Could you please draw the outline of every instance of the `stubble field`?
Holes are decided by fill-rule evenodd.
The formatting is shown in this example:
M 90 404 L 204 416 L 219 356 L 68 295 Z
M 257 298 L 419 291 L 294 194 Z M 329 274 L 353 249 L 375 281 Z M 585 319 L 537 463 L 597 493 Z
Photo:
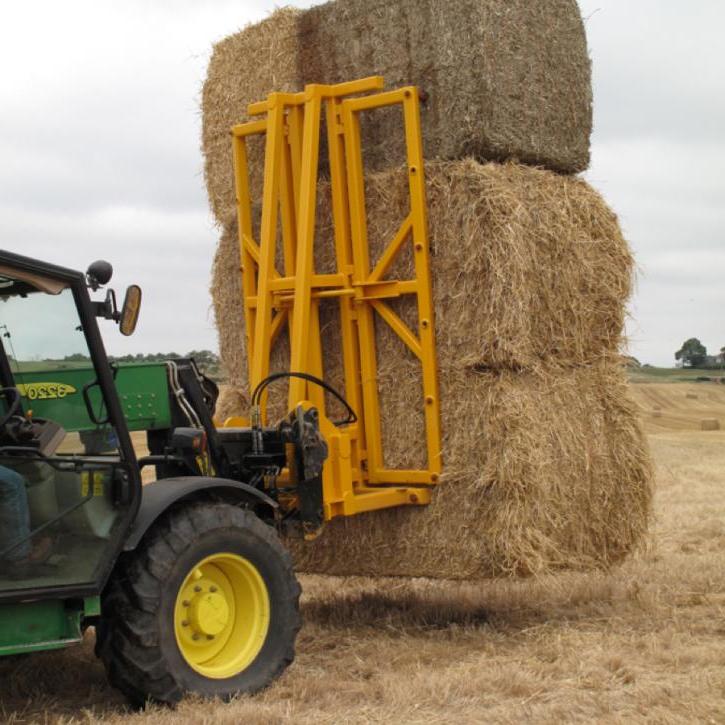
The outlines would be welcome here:
M 648 385 L 635 386 L 657 467 L 656 520 L 648 548 L 610 574 L 572 574 L 531 582 L 487 582 L 467 584 L 413 580 L 334 579 L 302 576 L 304 625 L 297 642 L 297 661 L 275 685 L 257 696 L 227 704 L 185 701 L 174 712 L 160 707 L 134 714 L 106 683 L 102 667 L 93 655 L 93 632 L 88 632 L 83 646 L 0 664 L 0 721 L 8 723 L 132 723 L 160 725 L 186 723 L 454 723 L 582 722 L 725 722 L 725 432 L 697 430 L 699 417 L 717 417 L 725 424 L 725 393 L 706 384 L 668 384 L 665 392 Z M 652 418 L 654 405 L 662 414 Z

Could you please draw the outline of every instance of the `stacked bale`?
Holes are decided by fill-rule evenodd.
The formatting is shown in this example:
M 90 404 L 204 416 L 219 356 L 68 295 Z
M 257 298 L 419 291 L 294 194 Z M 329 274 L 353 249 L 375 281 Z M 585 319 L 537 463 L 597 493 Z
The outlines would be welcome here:
M 560 569 L 605 568 L 622 560 L 646 530 L 650 497 L 646 447 L 639 431 L 636 413 L 626 395 L 624 380 L 615 366 L 604 361 L 588 369 L 489 372 L 441 365 L 441 390 L 445 476 L 430 505 L 422 509 L 398 508 L 330 522 L 319 540 L 311 543 L 289 540 L 298 568 L 304 571 L 337 574 L 478 578 L 530 575 Z M 397 364 L 395 385 L 387 388 L 387 412 L 395 414 L 396 436 L 389 437 L 388 460 L 408 463 L 411 444 L 419 445 L 423 428 L 410 415 L 412 401 L 399 384 L 411 371 Z
M 290 91 L 302 89 L 306 83 L 334 83 L 376 74 L 383 75 L 389 88 L 413 84 L 424 90 L 427 98 L 422 107 L 425 158 L 458 159 L 468 155 L 479 160 L 514 159 L 568 173 L 584 170 L 588 166 L 591 123 L 590 67 L 583 24 L 575 0 L 550 0 L 532 3 L 527 0 L 403 0 L 338 0 L 303 11 L 285 7 L 266 20 L 220 41 L 214 48 L 203 90 L 202 146 L 205 158 L 205 173 L 212 209 L 220 223 L 228 223 L 235 213 L 235 204 L 229 132 L 232 125 L 247 120 L 247 105 L 266 97 L 271 90 Z M 387 169 L 404 160 L 400 116 L 380 111 L 364 123 L 367 169 Z M 260 188 L 264 153 L 261 145 L 250 150 L 252 188 Z
M 625 313 L 624 304 L 631 291 L 632 257 L 614 214 L 595 191 L 581 179 L 513 163 L 481 163 L 470 159 L 447 162 L 436 161 L 425 164 L 437 345 L 441 360 L 494 368 L 523 369 L 549 362 L 560 365 L 587 365 L 619 349 Z M 211 289 L 220 335 L 221 354 L 233 383 L 246 380 L 246 350 L 236 223 L 226 225 L 215 259 Z M 369 174 L 366 181 L 367 219 L 372 265 L 396 232 L 408 206 L 405 168 Z M 318 271 L 333 271 L 335 267 L 329 207 L 329 184 L 322 182 L 319 189 L 318 238 L 320 243 L 316 256 Z M 412 257 L 403 255 L 390 273 L 399 278 L 413 277 Z
M 651 492 L 648 456 L 616 352 L 620 342 L 625 302 L 630 292 L 632 259 L 615 217 L 596 192 L 582 180 L 516 164 L 487 164 L 465 161 L 429 163 L 426 168 L 442 408 L 444 477 L 429 508 L 377 512 L 330 524 L 316 543 L 289 542 L 301 570 L 330 573 L 470 577 L 529 574 L 561 567 L 609 566 L 629 552 L 646 530 Z M 423 427 L 418 363 L 384 324 L 378 324 L 379 376 L 386 463 L 394 468 L 421 465 Z M 246 360 L 241 306 L 236 229 L 229 227 L 218 249 L 212 286 L 223 357 L 232 380 L 224 398 L 222 415 L 247 412 Z M 405 172 L 401 169 L 369 176 L 366 189 L 373 260 L 393 234 L 405 208 Z M 335 336 L 326 334 L 326 378 L 338 386 L 342 379 Z M 286 339 L 281 338 L 273 354 L 273 369 L 288 368 Z M 272 397 L 272 415 L 283 415 L 287 397 L 281 391 Z M 412 272 L 406 257 L 393 271 L 404 278 Z M 396 310 L 405 318 L 415 311 L 402 302 Z M 318 260 L 329 268 L 331 249 Z M 324 184 L 320 188 L 323 207 L 328 195 Z
M 529 575 L 564 568 L 605 568 L 621 560 L 641 540 L 647 528 L 651 499 L 651 465 L 619 359 L 625 305 L 631 290 L 632 258 L 615 216 L 593 189 L 579 178 L 516 163 L 480 162 L 509 154 L 528 161 L 526 154 L 494 153 L 495 113 L 491 137 L 474 130 L 476 159 L 432 160 L 429 148 L 426 172 L 443 436 L 443 478 L 429 506 L 379 511 L 329 523 L 317 542 L 288 541 L 299 570 L 331 574 L 404 575 L 458 578 Z M 221 157 L 208 145 L 207 173 L 211 200 L 225 229 L 215 258 L 212 286 L 221 352 L 231 382 L 220 403 L 219 416 L 247 413 L 247 367 L 236 227 L 224 189 L 208 173 L 223 166 Z M 419 363 L 383 322 L 376 328 L 385 463 L 391 467 L 421 466 L 425 459 Z M 328 59 L 323 81 L 362 76 L 380 69 L 364 59 L 376 58 L 386 31 L 377 27 L 381 17 L 413 17 L 408 0 L 383 6 L 347 0 L 318 7 L 301 16 L 285 10 L 284 23 L 309 25 L 296 52 L 312 68 L 323 41 L 332 43 L 326 18 L 357 29 L 354 42 Z M 366 184 L 369 235 L 373 263 L 395 232 L 408 209 L 405 168 L 395 166 L 367 175 Z M 465 3 L 475 33 L 485 15 L 494 27 L 511 13 L 571 11 L 571 3 L 515 3 L 482 0 Z M 334 269 L 328 184 L 320 183 L 316 261 L 320 272 Z M 542 42 L 525 52 L 503 32 L 493 44 L 483 44 L 492 62 L 508 58 L 540 74 Z M 335 386 L 342 383 L 334 301 L 323 307 L 325 377 Z M 220 59 L 245 43 L 244 33 L 264 35 L 258 26 L 221 43 L 209 69 L 219 85 Z M 205 134 L 212 126 L 206 119 L 233 112 L 221 97 L 205 93 Z M 520 138 L 542 139 L 535 123 L 508 109 Z M 441 51 L 432 40 L 428 52 L 438 76 L 457 62 L 452 41 L 448 64 L 439 61 Z M 446 128 L 455 141 L 457 119 L 434 121 L 427 115 L 428 141 Z M 284 333 L 273 351 L 273 369 L 288 368 L 288 346 Z M 415 330 L 417 315 L 409 298 L 394 302 L 396 312 Z M 406 255 L 390 270 L 390 278 L 412 277 L 412 255 Z M 455 17 L 440 17 L 439 34 L 460 24 L 463 3 L 455 2 Z M 271 416 L 286 413 L 286 395 L 281 391 L 271 397 Z M 360 31 L 364 6 L 379 35 Z M 545 147 L 561 158 L 561 147 L 549 140 Z M 443 155 L 460 156 L 467 146 L 454 147 Z M 267 69 L 262 68 L 254 83 L 263 84 Z M 482 112 L 462 89 L 470 108 Z M 486 87 L 494 96 L 502 90 L 494 84 Z M 247 91 L 236 88 L 234 104 Z M 400 65 L 401 81 L 411 82 Z M 395 71 L 394 59 L 382 63 Z

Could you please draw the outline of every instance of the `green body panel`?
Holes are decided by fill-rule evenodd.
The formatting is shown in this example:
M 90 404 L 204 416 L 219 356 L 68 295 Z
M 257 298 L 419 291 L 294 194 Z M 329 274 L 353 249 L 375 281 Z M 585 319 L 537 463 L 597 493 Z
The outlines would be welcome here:
M 82 624 L 85 617 L 100 615 L 100 597 L 89 597 L 82 601 L 67 602 L 60 600 L 25 602 L 0 605 L 0 655 L 15 655 L 35 651 L 55 649 L 79 642 L 82 637 Z
M 83 396 L 83 388 L 97 379 L 93 367 L 87 362 L 39 363 L 20 363 L 20 370 L 15 373 L 15 382 L 22 396 L 23 408 L 37 418 L 48 418 L 58 423 L 68 432 L 78 432 L 92 440 L 94 436 L 107 437 L 110 429 L 91 423 Z M 37 651 L 58 649 L 81 641 L 84 618 L 101 616 L 100 597 L 90 597 L 83 600 L 43 600 L 0 604 L 0 656 L 22 654 Z M 171 428 L 172 423 L 166 363 L 119 363 L 114 380 L 123 412 L 130 431 L 140 431 Z M 106 416 L 98 385 L 89 389 L 90 398 L 97 417 L 102 420 Z M 81 485 L 98 485 L 96 478 L 90 478 Z M 89 489 L 82 489 L 84 496 Z
M 32 410 L 34 417 L 53 419 L 67 431 L 92 431 L 96 429 L 89 419 L 82 393 L 84 387 L 95 380 L 95 373 L 91 365 L 72 366 L 24 370 L 16 375 L 16 381 L 23 397 L 23 404 L 26 410 Z M 164 363 L 123 363 L 118 365 L 115 384 L 130 431 L 170 428 L 171 416 L 166 368 Z M 105 417 L 97 388 L 90 389 L 90 397 L 100 418 Z

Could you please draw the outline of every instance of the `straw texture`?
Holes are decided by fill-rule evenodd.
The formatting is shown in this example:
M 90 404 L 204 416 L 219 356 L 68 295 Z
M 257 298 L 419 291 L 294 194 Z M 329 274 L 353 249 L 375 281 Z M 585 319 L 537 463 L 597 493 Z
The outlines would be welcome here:
M 483 161 L 513 159 L 567 173 L 579 172 L 588 166 L 591 125 L 591 84 L 585 32 L 575 0 L 451 0 L 443 3 L 436 0 L 339 0 L 301 12 L 286 7 L 265 20 L 225 39 L 215 46 L 202 95 L 204 169 L 212 208 L 219 222 L 227 223 L 234 212 L 229 128 L 246 119 L 246 105 L 265 97 L 271 90 L 300 90 L 307 82 L 333 83 L 376 74 L 384 75 L 388 87 L 415 84 L 427 94 L 422 112 L 425 158 L 455 159 L 469 155 Z M 364 118 L 365 160 L 369 170 L 391 168 L 404 160 L 400 114 L 381 111 Z M 257 189 L 261 181 L 262 148 L 251 150 L 252 185 Z
M 626 302 L 631 291 L 633 259 L 614 214 L 593 188 L 583 180 L 517 164 L 480 163 L 470 160 L 426 163 L 427 190 L 438 357 L 442 361 L 515 369 L 551 362 L 562 365 L 587 364 L 619 349 Z M 222 359 L 233 384 L 241 383 L 246 365 L 238 249 L 234 224 L 228 224 L 217 251 L 212 286 Z M 406 215 L 408 202 L 405 170 L 400 169 L 368 175 L 366 186 L 371 263 L 376 261 Z M 335 270 L 330 224 L 328 184 L 320 183 L 316 261 L 321 273 Z M 406 254 L 390 272 L 402 279 L 412 276 L 411 254 Z M 402 301 L 396 309 L 409 322 L 414 309 Z
M 632 551 L 645 536 L 651 507 L 651 463 L 618 355 L 625 304 L 631 289 L 632 258 L 613 213 L 585 181 L 517 164 L 480 163 L 470 160 L 428 163 L 426 169 L 443 430 L 443 479 L 430 505 L 377 512 L 330 523 L 316 543 L 288 541 L 300 570 L 318 573 L 462 578 L 525 576 L 561 569 L 608 568 Z M 386 464 L 392 468 L 424 465 L 421 389 L 417 361 L 381 321 L 376 326 L 379 389 Z M 223 359 L 231 383 L 220 403 L 224 415 L 246 414 L 248 394 L 236 231 L 232 224 L 224 232 L 216 256 L 212 288 Z M 366 183 L 370 245 L 374 261 L 407 212 L 404 171 L 399 169 L 370 175 Z M 342 384 L 334 303 L 323 306 L 325 378 L 335 386 Z M 316 260 L 326 272 L 332 265 L 327 187 L 321 184 Z M 288 344 L 283 334 L 273 352 L 272 370 L 288 368 Z M 270 397 L 271 420 L 286 411 L 286 395 L 281 386 Z M 415 329 L 415 311 L 409 301 L 400 300 L 395 309 Z M 410 273 L 410 258 L 404 256 L 390 273 L 402 279 Z
M 591 370 L 480 373 L 460 368 L 442 368 L 441 388 L 445 475 L 429 507 L 380 511 L 330 523 L 318 541 L 310 543 L 289 540 L 299 570 L 336 574 L 403 575 L 454 578 L 478 578 L 531 575 L 559 569 L 607 568 L 623 559 L 641 539 L 647 528 L 651 499 L 649 458 L 634 408 L 627 398 L 623 374 L 614 363 L 601 363 Z M 399 385 L 388 388 L 389 412 L 397 411 L 397 439 L 388 438 L 390 458 L 395 459 L 398 446 L 403 459 L 419 428 L 408 413 L 411 401 Z

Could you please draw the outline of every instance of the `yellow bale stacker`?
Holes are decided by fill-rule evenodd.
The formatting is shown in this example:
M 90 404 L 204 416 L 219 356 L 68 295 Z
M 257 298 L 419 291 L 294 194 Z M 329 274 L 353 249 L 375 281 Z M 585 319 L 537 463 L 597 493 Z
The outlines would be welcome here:
M 286 470 L 275 474 L 276 485 L 291 488 L 284 505 L 301 512 L 305 536 L 314 539 L 325 520 L 393 506 L 427 504 L 441 473 L 441 442 L 436 355 L 418 91 L 414 86 L 383 92 L 383 78 L 374 77 L 336 85 L 308 85 L 301 94 L 276 93 L 250 107 L 250 115 L 264 117 L 232 128 L 245 314 L 253 427 L 266 424 L 266 386 L 279 377 L 289 377 L 288 408 L 297 417 L 314 412 L 329 453 L 320 480 L 301 477 L 292 460 Z M 426 468 L 405 470 L 386 468 L 384 461 L 377 376 L 375 317 L 387 324 L 420 362 L 425 426 Z M 395 106 L 402 110 L 410 200 L 409 211 L 375 264 L 371 264 L 366 220 L 365 185 L 360 126 L 362 115 Z M 351 416 L 341 426 L 327 416 L 323 344 L 320 326 L 320 302 L 326 299 L 337 300 L 344 375 L 344 397 Z M 325 121 L 335 237 L 318 240 L 318 244 L 335 245 L 336 271 L 324 274 L 317 271 L 315 258 L 318 176 L 323 117 Z M 247 160 L 247 139 L 258 134 L 265 137 L 265 171 L 258 240 L 254 240 L 254 221 Z M 270 352 L 286 325 L 289 337 L 289 366 L 284 372 L 270 371 Z M 392 279 L 387 274 L 406 244 L 413 252 L 415 276 L 411 279 Z M 417 328 L 412 330 L 387 303 L 403 296 L 413 296 L 417 309 Z M 245 421 L 230 419 L 224 425 L 233 427 Z M 279 256 L 282 263 L 280 271 L 274 263 Z

